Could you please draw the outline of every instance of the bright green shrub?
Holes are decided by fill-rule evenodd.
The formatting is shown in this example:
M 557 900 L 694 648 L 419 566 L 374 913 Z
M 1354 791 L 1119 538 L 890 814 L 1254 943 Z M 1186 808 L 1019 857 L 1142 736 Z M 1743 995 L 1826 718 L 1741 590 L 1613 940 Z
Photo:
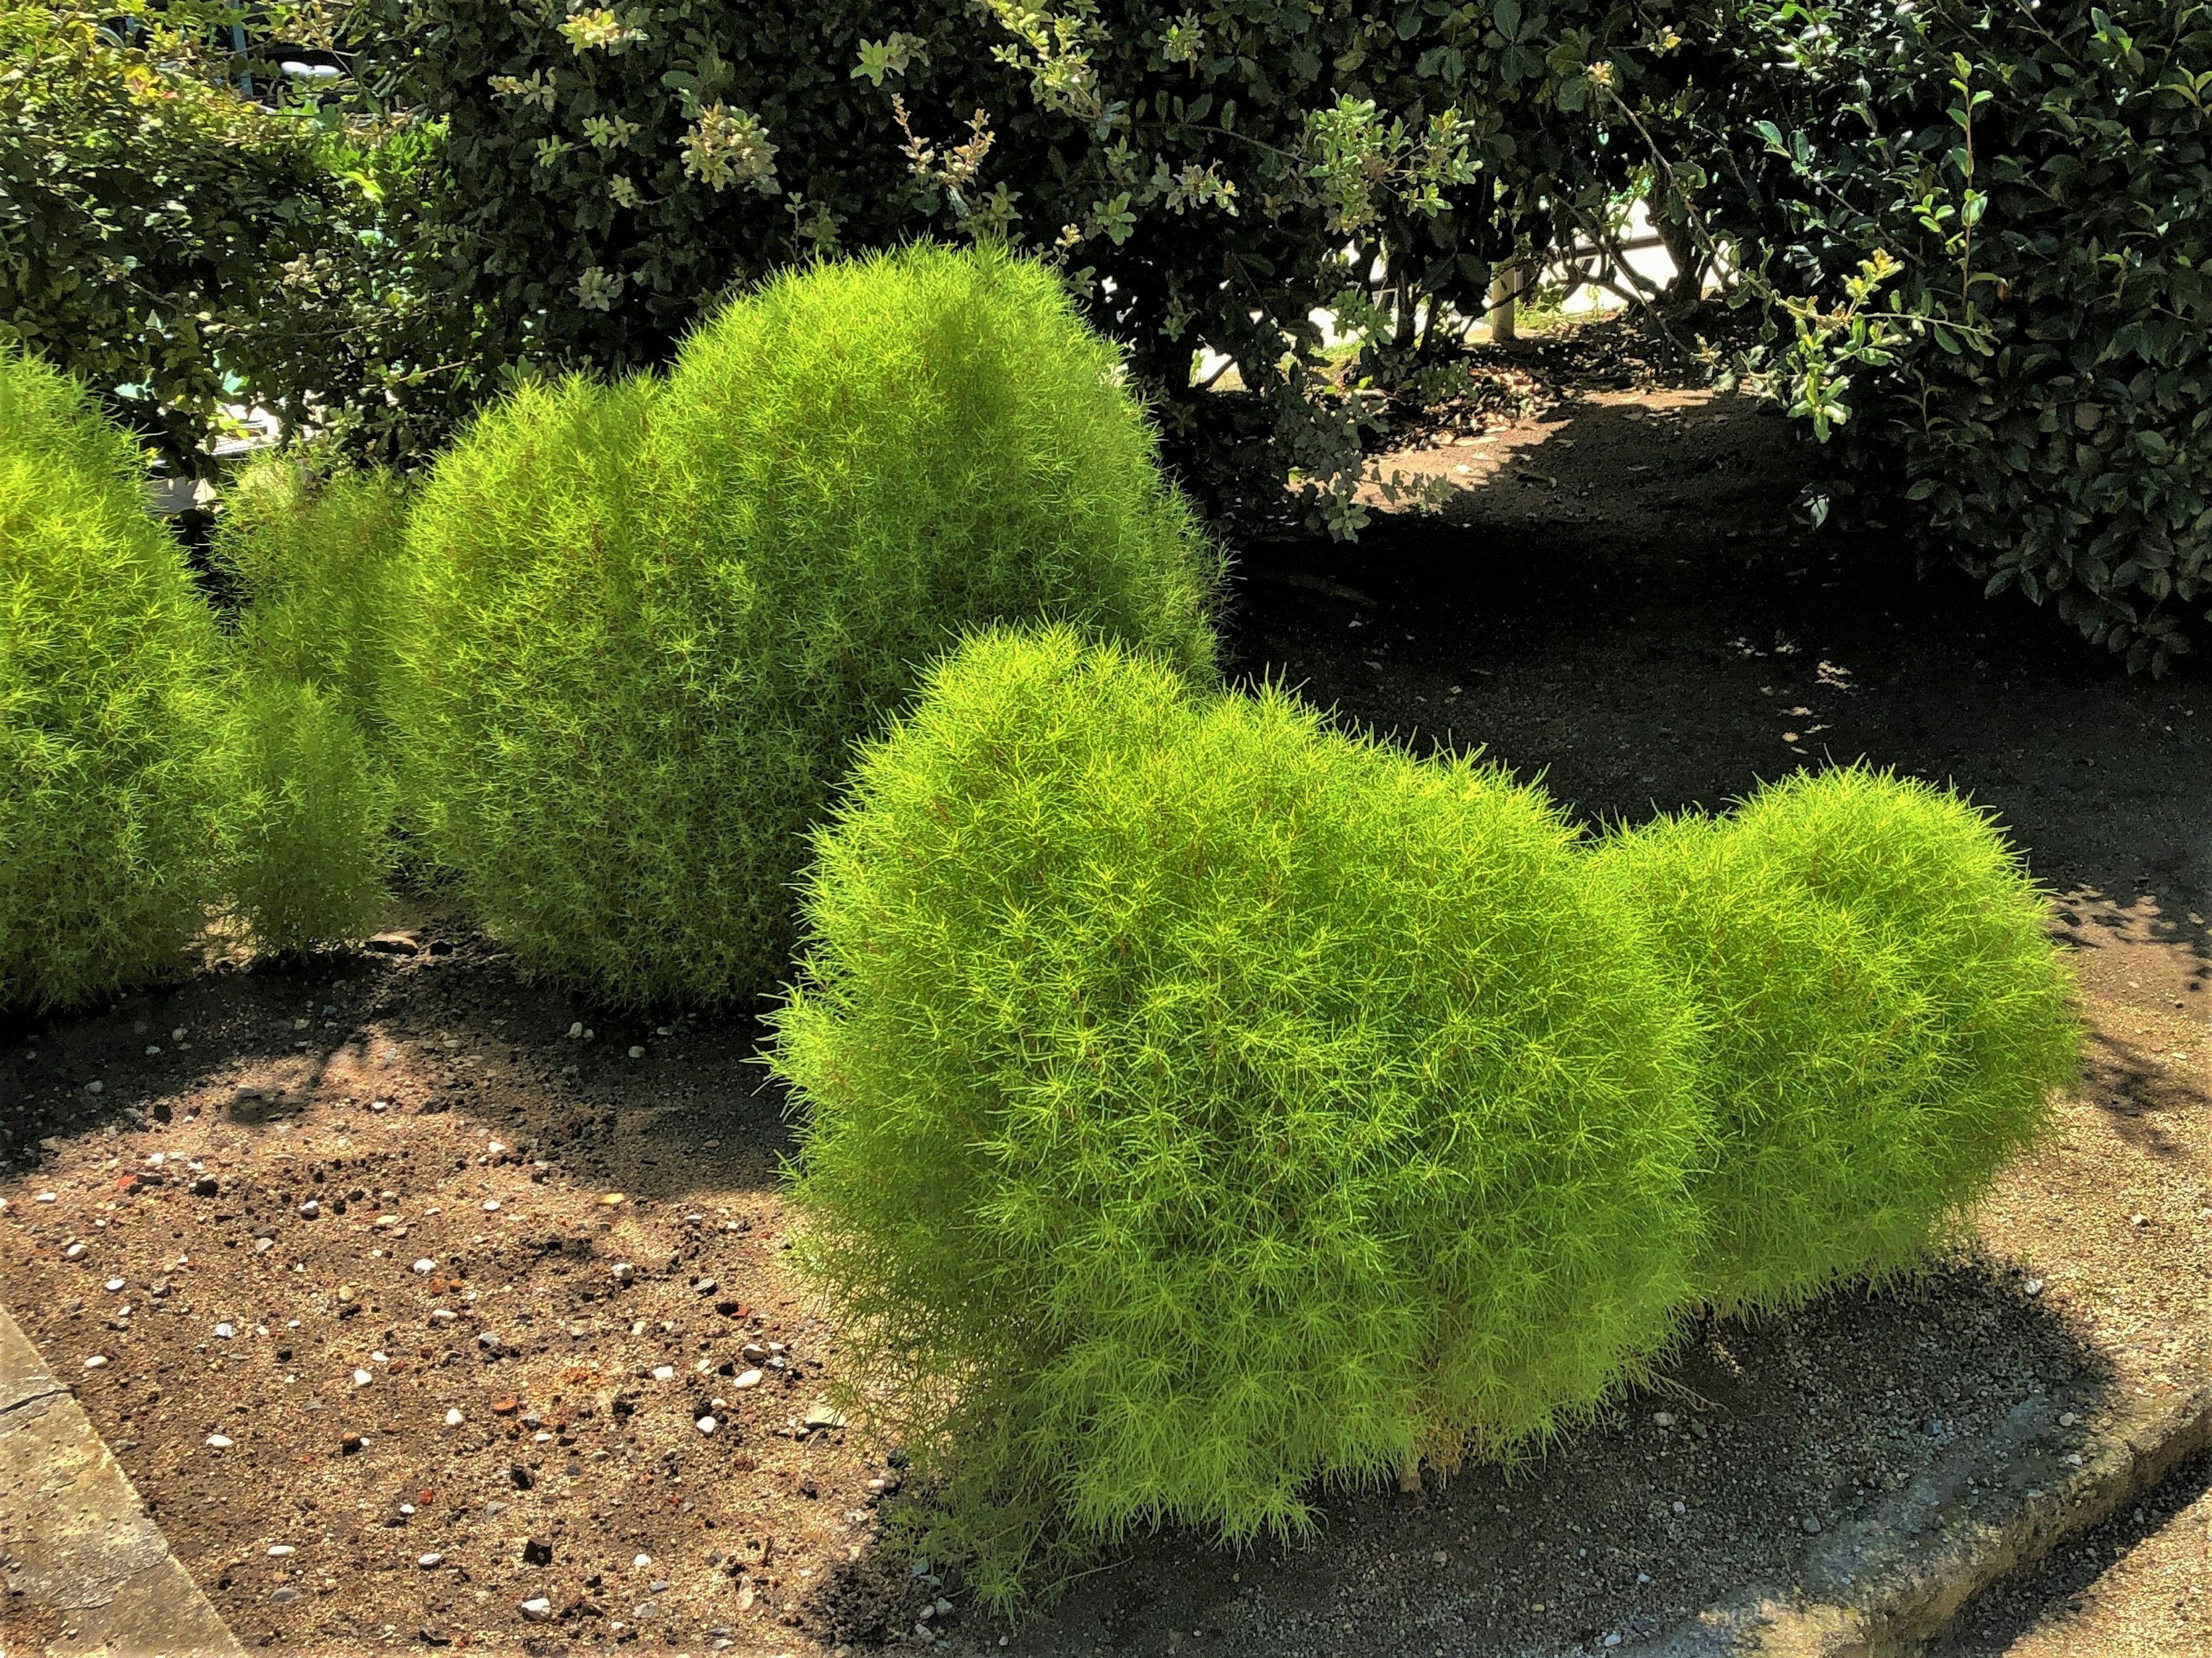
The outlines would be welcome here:
M 40 1009 L 88 1000 L 162 970 L 201 926 L 216 888 L 219 799 L 206 740 L 222 716 L 216 689 L 222 643 L 176 541 L 145 512 L 145 467 L 130 437 L 105 420 L 80 386 L 34 360 L 0 352 L 0 1007 Z
M 235 632 L 235 650 L 248 671 L 276 682 L 311 685 L 329 694 L 366 737 L 379 738 L 385 726 L 388 683 L 395 671 L 410 589 L 404 562 L 406 495 L 398 480 L 380 472 L 343 473 L 317 482 L 296 461 L 277 458 L 252 466 L 224 490 L 211 550 L 213 562 L 232 584 L 240 602 Z
M 374 930 L 383 911 L 394 847 L 391 834 L 392 791 L 387 773 L 337 693 L 261 673 L 243 671 L 234 683 L 222 753 L 230 849 L 225 869 L 232 907 L 261 950 L 283 950 L 360 938 Z
M 805 1263 L 832 1305 L 860 1382 L 905 1442 L 929 1462 L 953 1446 L 950 1514 L 927 1546 L 977 1558 L 970 1582 L 1000 1604 L 1039 1582 L 1038 1535 L 1063 1515 L 1071 1546 L 1170 1521 L 1239 1540 L 1305 1529 L 1311 1481 L 1371 1482 L 1425 1457 L 1504 1453 L 1593 1406 L 1665 1337 L 1698 1235 L 1685 1172 L 1699 1154 L 1692 1023 L 1656 951 L 1586 865 L 1575 834 L 1539 792 L 1471 761 L 1432 762 L 1337 733 L 1287 695 L 1194 692 L 1167 666 L 1060 630 L 983 635 L 931 674 L 920 707 L 866 753 L 808 878 L 805 974 L 777 1023 L 773 1062 L 799 1105 Z
M 1697 1293 L 1723 1309 L 1790 1305 L 1843 1281 L 1879 1279 L 1909 1266 L 2044 1121 L 2047 1092 L 2071 1077 L 2077 1051 L 2066 970 L 2045 932 L 2043 901 L 1990 821 L 1952 793 L 1854 768 L 1770 786 L 1726 817 L 1675 817 L 1610 837 L 1596 852 L 1594 872 L 1648 920 L 1678 964 L 1707 1030 L 1702 1069 L 1719 1155 L 1698 1194 L 1711 1228 Z
M 464 894 L 524 961 L 629 1002 L 741 997 L 770 990 L 786 970 L 793 930 L 792 884 L 852 745 L 907 696 L 920 664 L 969 627 L 1006 617 L 1060 616 L 1209 672 L 1212 556 L 1155 467 L 1153 435 L 1121 381 L 1115 350 L 1082 326 L 1051 274 L 1002 254 L 923 248 L 790 275 L 730 307 L 688 343 L 671 374 L 605 386 L 580 380 L 525 389 L 474 426 L 421 491 L 409 531 L 420 608 L 405 647 L 410 685 L 398 704 L 405 790 L 432 853 L 459 873 Z

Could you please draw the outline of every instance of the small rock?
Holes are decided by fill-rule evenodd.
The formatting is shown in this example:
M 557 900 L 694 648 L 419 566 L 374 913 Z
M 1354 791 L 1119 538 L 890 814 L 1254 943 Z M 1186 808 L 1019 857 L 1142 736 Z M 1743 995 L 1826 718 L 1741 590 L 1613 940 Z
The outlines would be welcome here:
M 1682 1515 L 1686 1514 L 1686 1505 L 1682 1500 L 1675 1500 L 1671 1506 L 1671 1512 L 1676 1515 Z
M 717 1281 L 711 1278 L 703 1278 L 696 1281 L 693 1286 L 697 1293 L 703 1296 L 713 1294 L 719 1287 Z
M 2131 1216 L 2130 1223 L 2132 1227 L 2142 1228 L 2147 1226 L 2149 1219 L 2146 1214 L 2139 1212 Z
M 434 1309 L 428 1315 L 430 1321 L 440 1326 L 448 1326 L 458 1321 L 459 1315 L 452 1310 L 445 1309 Z
M 234 1334 L 234 1327 L 228 1322 L 220 1322 L 214 1326 L 213 1333 L 219 1339 L 228 1340 L 233 1339 Z
M 763 1373 L 760 1369 L 752 1369 L 745 1371 L 736 1377 L 732 1383 L 733 1388 L 741 1390 L 757 1387 L 763 1380 Z
M 270 1547 L 267 1552 L 269 1557 L 274 1558 L 283 1558 L 290 1557 L 296 1552 L 294 1546 L 279 1544 Z
M 1655 1424 L 1662 1429 L 1668 1429 L 1676 1425 L 1679 1419 L 1675 1413 L 1667 1411 L 1655 1412 L 1652 1418 Z
M 272 1604 L 285 1604 L 300 1598 L 300 1591 L 289 1586 L 278 1588 L 271 1593 L 269 1598 Z
M 1817 1535 L 1822 1531 L 1822 1523 L 1818 1518 L 1808 1515 L 1801 1521 L 1801 1527 L 1808 1535 Z
M 374 1380 L 373 1373 L 366 1369 L 357 1368 L 352 1371 L 352 1380 L 356 1388 L 369 1385 Z
M 94 1355 L 84 1360 L 84 1369 L 92 1370 L 105 1367 L 109 1362 L 106 1357 L 102 1355 Z
M 612 1276 L 619 1281 L 627 1282 L 633 1280 L 635 1276 L 635 1268 L 633 1264 L 626 1261 L 614 1264 L 611 1269 Z
M 80 1242 L 70 1243 L 64 1251 L 65 1259 L 71 1260 L 82 1260 L 88 1252 L 88 1246 Z
M 397 932 L 386 932 L 373 935 L 362 947 L 368 951 L 399 957 L 412 957 L 419 952 L 419 943 L 412 934 Z
M 703 1435 L 711 1435 L 715 1431 L 719 1424 L 712 1415 L 703 1415 L 698 1418 L 696 1424 L 699 1431 Z
M 463 1412 L 459 1408 L 449 1408 L 446 1413 L 444 1420 L 447 1426 L 451 1427 L 461 1425 L 465 1420 Z
M 234 1442 L 229 1437 L 219 1433 L 210 1435 L 204 1442 L 210 1448 L 220 1450 L 231 1448 Z
M 489 1213 L 498 1212 L 501 1206 L 500 1201 L 496 1199 L 485 1199 L 481 1206 L 483 1212 Z
M 303 1218 L 313 1220 L 320 1215 L 321 1210 L 319 1201 L 314 1199 L 309 1199 L 303 1202 L 299 1206 L 298 1213 Z
M 639 1553 L 634 1558 L 633 1564 L 634 1569 L 643 1570 L 651 1566 L 653 1559 L 649 1554 Z
M 453 1637 L 449 1633 L 434 1625 L 426 1624 L 418 1630 L 418 1637 L 424 1644 L 434 1647 L 443 1647 L 452 1644 Z
M 847 1424 L 846 1418 L 824 1400 L 811 1407 L 803 1420 L 803 1425 L 811 1428 L 844 1428 Z
M 263 1096 L 263 1090 L 253 1085 L 241 1084 L 234 1087 L 234 1100 L 238 1102 L 245 1102 L 260 1099 Z
M 654 1368 L 651 1373 L 653 1379 L 663 1382 L 672 1380 L 677 1373 L 673 1365 L 662 1365 Z
M 211 1198 L 219 1194 L 219 1184 L 216 1179 L 211 1176 L 204 1176 L 191 1182 L 187 1189 L 190 1195 L 204 1198 Z
M 2024 1294 L 2031 1297 L 2039 1296 L 2045 1287 L 2045 1280 L 2040 1278 L 2031 1278 L 2024 1281 L 2021 1287 Z
M 2073 1426 L 2080 1419 L 2075 1412 L 2068 1411 L 2061 1413 L 2057 1419 L 2059 1427 L 2065 1428 Z
M 275 1248 L 275 1239 L 264 1236 L 255 1239 L 254 1248 L 256 1254 L 267 1254 Z
M 113 1278 L 105 1282 L 103 1288 L 111 1293 L 119 1291 L 126 1288 L 126 1281 L 120 1278 Z
M 501 1345 L 499 1338 L 492 1332 L 482 1332 L 477 1338 L 478 1345 L 488 1352 L 496 1351 Z
M 412 1263 L 412 1269 L 416 1273 L 427 1275 L 435 1270 L 435 1261 L 429 1258 L 421 1258 Z
M 33 1201 L 43 1204 L 52 1204 L 58 1200 L 58 1194 L 51 1190 L 36 1193 Z
M 626 1195 L 621 1193 L 616 1192 L 604 1194 L 599 1201 L 604 1206 L 617 1206 L 626 1201 Z M 52 1200 L 50 1193 L 40 1200 Z
M 434 1570 L 443 1564 L 442 1554 L 434 1552 L 424 1553 L 418 1558 L 418 1566 L 424 1570 Z
M 85 1084 L 85 1090 L 88 1095 L 99 1096 L 104 1092 L 104 1084 L 101 1081 L 94 1080 Z
M 567 1034 L 570 1040 L 581 1040 L 585 1034 L 585 1028 L 580 1020 L 571 1023 Z
M 514 1414 L 520 1408 L 520 1400 L 514 1396 L 507 1396 L 495 1401 L 491 1408 L 495 1415 L 504 1416 Z
M 552 1605 L 547 1597 L 540 1595 L 520 1601 L 518 1609 L 526 1620 L 533 1623 L 544 1623 L 550 1621 L 554 1615 Z

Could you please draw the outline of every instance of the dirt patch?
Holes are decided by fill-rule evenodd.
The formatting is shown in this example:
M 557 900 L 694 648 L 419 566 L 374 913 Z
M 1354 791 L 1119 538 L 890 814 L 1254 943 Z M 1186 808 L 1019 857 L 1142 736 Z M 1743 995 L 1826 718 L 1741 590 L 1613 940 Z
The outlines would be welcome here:
M 803 1654 L 943 1627 L 956 1650 L 1459 1654 L 1631 1649 L 1752 1588 L 1791 1601 L 1872 1593 L 1885 1547 L 1917 1548 L 2043 1489 L 2212 1360 L 2212 772 L 2204 681 L 2130 682 L 2051 618 L 2010 604 L 2002 613 L 1880 529 L 1815 532 L 1792 516 L 1806 462 L 1780 423 L 1739 401 L 1577 383 L 1487 441 L 1409 453 L 1468 485 L 1443 520 L 1382 522 L 1355 548 L 1291 542 L 1243 550 L 1231 644 L 1240 672 L 1281 674 L 1348 720 L 1428 744 L 1485 744 L 1592 821 L 1728 799 L 1799 763 L 1859 756 L 1965 786 L 2001 812 L 2069 908 L 2097 1036 L 2095 1070 L 2048 1148 L 2007 1175 L 1969 1257 L 1912 1287 L 1837 1297 L 1788 1321 L 1693 1329 L 1668 1380 L 1519 1471 L 1479 1470 L 1421 1492 L 1331 1497 L 1313 1547 L 1234 1556 L 1159 1537 L 1107 1564 L 1036 1626 L 1006 1636 L 874 1546 L 899 1471 L 864 1427 L 807 1426 L 839 1351 L 784 1272 L 781 1103 L 750 1063 L 757 1027 L 726 1017 L 629 1023 L 519 981 L 491 945 L 429 916 L 408 948 L 203 976 L 92 1017 L 0 1031 L 0 1290 L 155 1507 L 174 1547 L 244 1641 L 291 1651 L 445 1643 L 545 1652 L 609 1644 Z

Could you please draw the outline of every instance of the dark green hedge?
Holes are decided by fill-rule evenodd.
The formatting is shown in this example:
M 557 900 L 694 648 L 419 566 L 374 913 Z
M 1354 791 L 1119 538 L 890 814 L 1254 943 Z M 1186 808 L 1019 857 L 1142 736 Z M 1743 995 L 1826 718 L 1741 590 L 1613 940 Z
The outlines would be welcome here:
M 2053 603 L 2090 638 L 2154 670 L 2202 637 L 2212 584 L 2212 373 L 2207 335 L 2212 329 L 2212 179 L 2206 99 L 2212 92 L 2212 8 L 2197 0 L 2046 0 L 2039 5 L 1838 0 L 1837 4 L 1731 5 L 1684 62 L 1697 92 L 1685 147 L 1711 177 L 1704 197 L 1715 227 L 1741 237 L 1784 296 L 1814 300 L 1830 337 L 1812 354 L 1852 382 L 1841 393 L 1866 440 L 1900 453 L 1911 496 L 1988 587 Z M 1853 318 L 1844 316 L 1846 282 L 1876 257 L 1895 264 Z

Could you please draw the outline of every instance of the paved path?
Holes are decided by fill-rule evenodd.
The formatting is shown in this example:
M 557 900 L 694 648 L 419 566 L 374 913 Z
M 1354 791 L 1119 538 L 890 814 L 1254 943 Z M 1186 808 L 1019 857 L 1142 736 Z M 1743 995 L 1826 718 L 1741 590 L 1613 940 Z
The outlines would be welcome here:
M 5 1595 L 0 1601 L 0 1650 L 15 1658 L 39 1650 L 54 1658 L 165 1655 L 168 1658 L 242 1658 L 242 1649 L 179 1562 L 68 1386 L 53 1374 L 3 1307 L 0 1307 L 0 1571 L 4 1571 Z

